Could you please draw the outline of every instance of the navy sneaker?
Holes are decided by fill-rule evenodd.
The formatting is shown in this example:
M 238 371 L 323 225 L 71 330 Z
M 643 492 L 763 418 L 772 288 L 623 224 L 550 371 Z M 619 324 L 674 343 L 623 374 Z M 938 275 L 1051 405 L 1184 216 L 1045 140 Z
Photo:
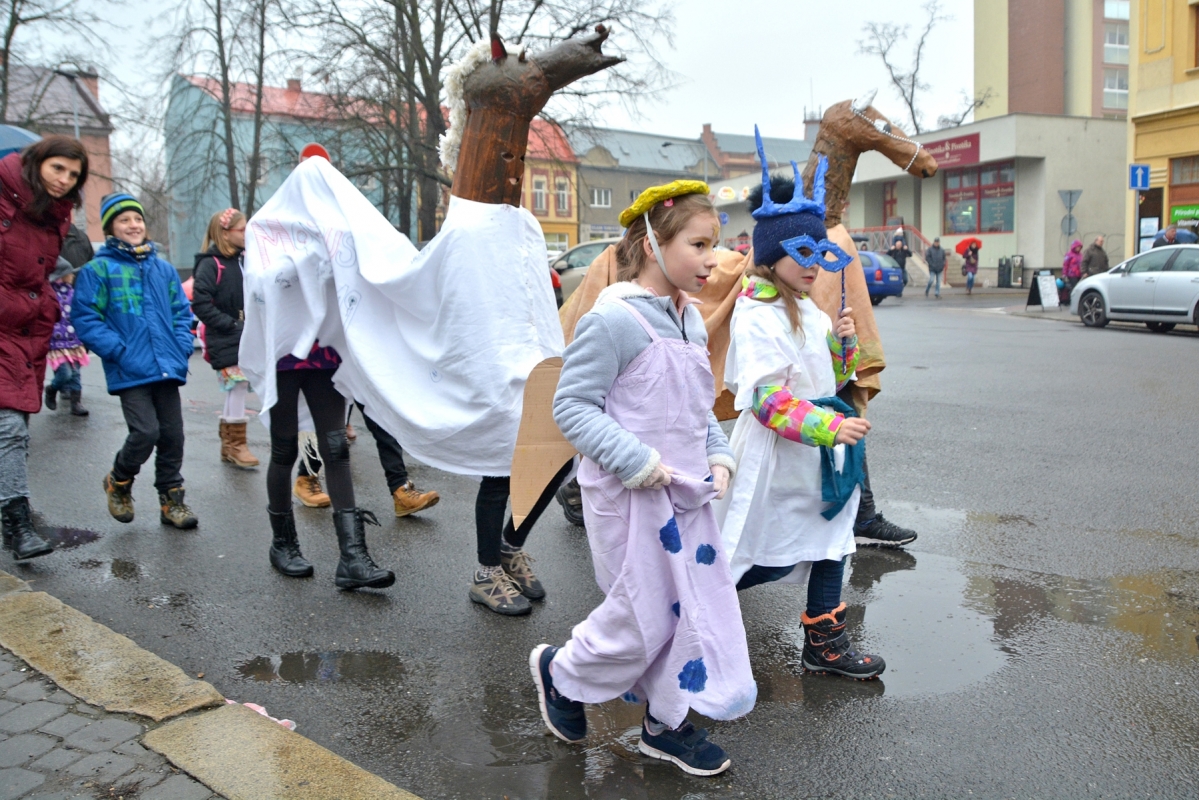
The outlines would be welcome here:
M 881 512 L 867 523 L 855 525 L 854 531 L 855 543 L 859 546 L 869 546 L 887 548 L 899 548 L 911 543 L 917 539 L 917 532 L 904 528 L 886 520 Z
M 561 740 L 572 743 L 583 740 L 586 736 L 587 726 L 583 703 L 569 699 L 563 696 L 554 688 L 550 668 L 550 664 L 559 649 L 544 643 L 534 648 L 529 657 L 530 670 L 537 687 L 540 710 L 544 721 L 551 732 Z
M 651 734 L 644 720 L 639 745 L 640 752 L 649 757 L 672 762 L 686 773 L 698 776 L 715 776 L 731 767 L 731 760 L 722 748 L 707 740 L 707 729 L 697 729 L 687 720 L 677 729 L 672 730 L 668 726 L 660 735 Z M 651 717 L 647 714 L 647 719 L 658 722 Z

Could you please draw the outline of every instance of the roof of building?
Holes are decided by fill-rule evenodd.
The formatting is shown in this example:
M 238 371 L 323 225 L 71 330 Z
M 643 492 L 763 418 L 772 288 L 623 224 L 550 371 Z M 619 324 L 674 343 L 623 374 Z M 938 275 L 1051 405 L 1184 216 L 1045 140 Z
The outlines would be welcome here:
M 108 115 L 87 84 L 88 79 L 95 76 L 82 76 L 74 80 L 49 68 L 13 65 L 10 73 L 8 91 L 7 123 L 35 128 L 72 129 L 77 111 L 80 129 L 101 129 L 110 133 L 113 129 Z
M 767 159 L 773 166 L 777 164 L 786 164 L 791 161 L 795 161 L 802 166 L 808 159 L 813 143 L 807 140 L 772 137 L 763 137 L 763 144 Z M 756 154 L 756 144 L 753 134 L 734 134 L 713 132 L 720 150 L 727 154 Z
M 657 134 L 614 129 L 577 126 L 568 126 L 565 131 L 576 152 L 586 154 L 594 147 L 602 147 L 619 163 L 620 168 L 678 173 L 688 171 L 708 157 L 707 149 L 700 140 L 683 138 Z
M 555 123 L 536 116 L 531 122 L 526 154 L 526 158 L 564 163 L 578 163 L 578 159 L 566 134 L 560 126 Z
M 339 103 L 333 95 L 302 90 L 299 80 L 290 82 L 288 87 L 263 86 L 262 97 L 262 109 L 264 114 L 272 116 L 282 116 L 311 120 L 338 120 L 350 115 L 350 110 Z M 231 88 L 231 106 L 234 113 L 253 114 L 255 110 L 255 86 L 245 83 L 232 83 Z M 215 98 L 220 98 L 221 89 L 219 80 L 198 76 L 184 76 L 189 83 Z

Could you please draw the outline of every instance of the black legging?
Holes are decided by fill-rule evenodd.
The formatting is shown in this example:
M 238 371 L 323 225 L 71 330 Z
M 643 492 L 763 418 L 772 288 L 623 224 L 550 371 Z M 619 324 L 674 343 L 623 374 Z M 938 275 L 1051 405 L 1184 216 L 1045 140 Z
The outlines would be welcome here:
M 349 444 L 345 434 L 345 399 L 334 387 L 332 379 L 335 369 L 298 369 L 276 371 L 277 402 L 270 410 L 271 460 L 267 472 L 267 485 L 269 508 L 276 513 L 286 513 L 292 506 L 292 469 L 299 455 L 298 434 L 298 399 L 302 390 L 313 418 L 319 452 L 325 467 L 327 489 L 334 511 L 356 508 L 349 459 Z
M 504 523 L 506 508 L 510 493 L 510 480 L 508 476 L 482 478 L 476 501 L 477 552 L 480 565 L 492 567 L 501 566 L 501 545 L 503 541 L 516 548 L 522 548 L 532 529 L 570 470 L 573 462 L 568 462 L 550 481 L 519 529 L 514 528 L 511 517 Z

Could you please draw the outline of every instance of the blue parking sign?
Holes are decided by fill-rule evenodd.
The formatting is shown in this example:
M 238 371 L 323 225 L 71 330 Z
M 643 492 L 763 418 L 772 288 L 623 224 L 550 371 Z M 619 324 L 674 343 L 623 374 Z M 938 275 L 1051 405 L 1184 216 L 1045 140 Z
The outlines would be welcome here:
M 1129 164 L 1129 187 L 1131 190 L 1144 191 L 1150 189 L 1150 165 L 1146 164 Z

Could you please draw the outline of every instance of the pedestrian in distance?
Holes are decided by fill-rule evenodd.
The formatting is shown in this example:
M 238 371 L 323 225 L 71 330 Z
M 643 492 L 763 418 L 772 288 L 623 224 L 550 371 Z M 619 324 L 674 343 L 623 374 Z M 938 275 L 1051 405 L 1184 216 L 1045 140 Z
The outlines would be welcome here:
M 688 292 L 698 292 L 717 263 L 714 250 L 721 228 L 704 182 L 677 181 L 648 189 L 619 218 L 627 233 L 617 247 L 618 281 L 602 291 L 593 309 L 581 318 L 568 348 L 554 402 L 554 416 L 564 435 L 583 456 L 579 471 L 585 521 L 597 580 L 605 597 L 561 649 L 544 643 L 531 651 L 530 664 L 544 721 L 555 736 L 571 743 L 586 737 L 585 703 L 601 703 L 619 697 L 647 704 L 640 735 L 640 753 L 672 762 L 690 775 L 716 775 L 731 766 L 726 752 L 685 719 L 690 709 L 721 721 L 739 717 L 752 710 L 756 696 L 738 600 L 710 502 L 725 493 L 733 467 L 733 454 L 712 410 L 715 395 L 703 321 Z
M 1092 244 L 1087 247 L 1082 256 L 1081 267 L 1082 276 L 1086 277 L 1106 273 L 1110 268 L 1108 255 L 1104 249 L 1105 237 L 1101 234 L 1096 237 Z
M 243 258 L 245 243 L 246 218 L 238 209 L 228 208 L 211 217 L 202 245 L 202 252 L 195 256 L 192 311 L 202 324 L 199 333 L 204 346 L 204 357 L 217 373 L 217 380 L 225 398 L 219 425 L 221 461 L 243 469 L 258 467 L 261 461 L 248 449 L 246 399 L 251 388 L 238 363 L 240 340 L 244 325 Z
M 1081 270 L 1083 245 L 1081 241 L 1077 239 L 1072 242 L 1069 250 L 1063 259 L 1062 274 L 1064 285 L 1061 289 L 1059 298 L 1063 305 L 1069 306 L 1070 296 L 1074 287 L 1081 278 Z
M 189 359 L 194 349 L 190 307 L 175 267 L 160 257 L 154 242 L 148 238 L 143 205 L 133 196 L 118 191 L 101 199 L 101 220 L 106 239 L 93 260 L 87 263 L 76 277 L 73 313 L 76 331 L 84 344 L 102 359 L 109 394 L 118 396 L 129 433 L 103 483 L 110 514 L 124 524 L 134 521 L 133 481 L 153 454 L 155 458 L 155 486 L 158 492 L 161 523 L 180 529 L 194 529 L 199 521 L 185 502 L 184 481 L 181 472 L 184 453 L 184 429 L 179 388 L 186 383 Z
M 925 251 L 925 260 L 929 270 L 929 280 L 926 286 L 925 295 L 927 297 L 935 282 L 935 298 L 940 299 L 941 278 L 946 262 L 946 254 L 940 243 L 940 238 L 935 237 L 932 245 Z
M 858 417 L 852 406 L 835 396 L 853 376 L 860 353 L 851 308 L 843 308 L 835 324 L 807 295 L 831 255 L 843 269 L 852 259 L 826 236 L 822 159 L 815 178 L 812 200 L 804 197 L 798 172 L 794 181 L 778 177 L 749 195 L 749 207 L 758 221 L 754 235 L 754 265 L 748 269 L 732 313 L 724 383 L 735 396 L 734 406 L 740 413 L 730 441 L 739 463 L 727 498 L 716 509 L 737 590 L 776 581 L 807 583 L 807 602 L 801 618 L 805 636 L 801 659 L 805 670 L 866 680 L 882 674 L 886 663 L 877 655 L 855 652 L 846 631 L 846 605 L 841 598 L 845 558 L 856 550 L 854 526 L 860 501 L 865 441 L 871 423 Z
M 962 275 L 966 277 L 967 285 L 967 294 L 971 296 L 979 265 L 979 248 L 977 242 L 971 241 L 963 256 Z
M 79 140 L 51 134 L 19 153 L 11 153 L 0 160 L 0 270 L 0 406 L 0 512 L 3 547 L 20 560 L 51 554 L 53 547 L 35 531 L 31 518 L 27 466 L 29 443 L 28 415 L 40 411 L 51 336 L 61 310 L 47 277 L 55 270 L 63 240 L 69 231 L 72 209 L 81 206 L 81 191 L 88 177 L 88 155 Z
M 1155 239 L 1152 246 L 1154 248 L 1176 244 L 1182 244 L 1195 243 L 1199 241 L 1199 237 L 1192 231 L 1181 229 L 1176 224 L 1171 224 L 1164 229 Z
M 892 246 L 886 253 L 896 261 L 903 275 L 903 285 L 907 286 L 909 281 L 906 267 L 906 260 L 911 256 L 911 252 L 907 245 L 902 233 L 897 233 L 893 240 Z
M 48 364 L 52 374 L 52 379 L 45 389 L 44 403 L 49 410 L 57 410 L 57 397 L 59 392 L 69 399 L 70 413 L 74 416 L 88 416 L 89 412 L 81 403 L 82 384 L 80 370 L 90 362 L 87 351 L 77 336 L 71 317 L 74 295 L 74 281 L 78 268 L 73 267 L 68 260 L 60 255 L 55 270 L 50 277 L 50 283 L 58 301 L 61 315 L 53 330 L 48 357 Z

